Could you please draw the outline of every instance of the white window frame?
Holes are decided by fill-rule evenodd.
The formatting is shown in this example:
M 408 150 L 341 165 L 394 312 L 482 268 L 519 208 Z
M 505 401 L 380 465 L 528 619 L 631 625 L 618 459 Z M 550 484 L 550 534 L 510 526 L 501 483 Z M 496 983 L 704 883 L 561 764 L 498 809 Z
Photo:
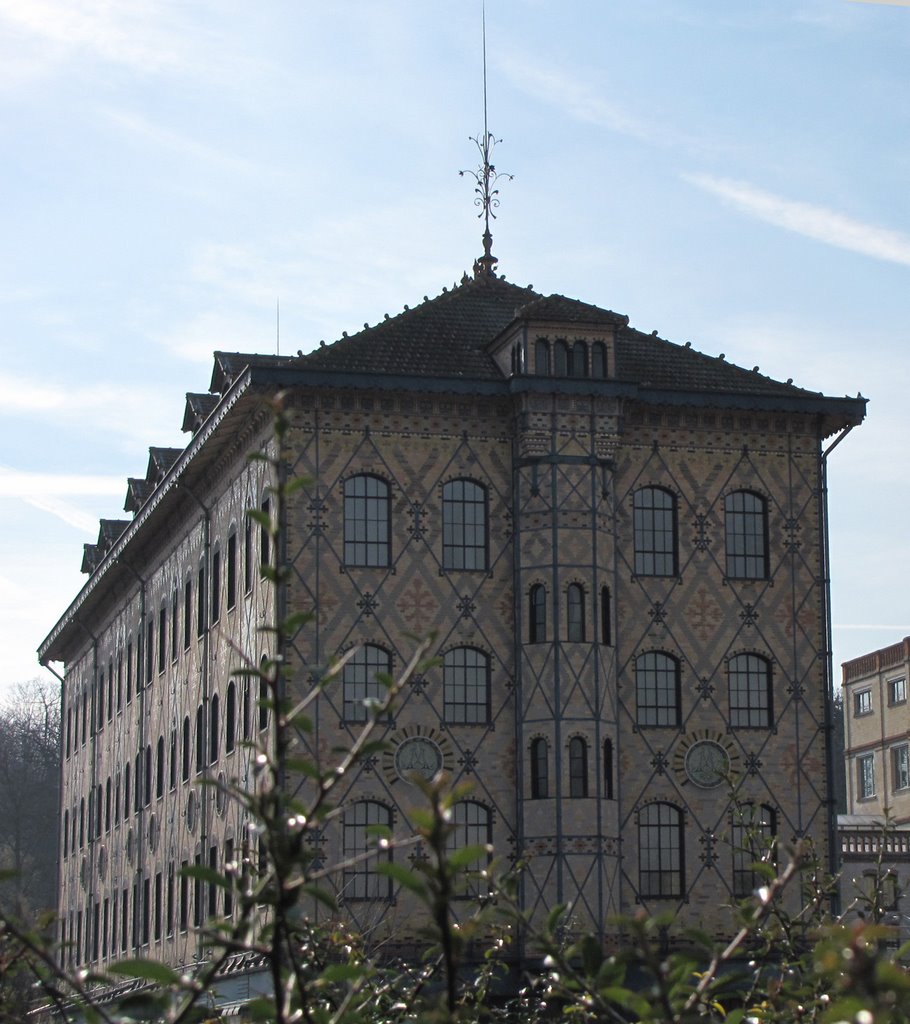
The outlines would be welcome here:
M 854 716 L 860 716 L 872 713 L 872 694 L 871 687 L 854 693 Z
M 905 743 L 891 747 L 892 761 L 892 787 L 894 791 L 904 790 L 910 788 L 910 745 Z
M 874 753 L 860 755 L 857 759 L 857 779 L 859 799 L 864 800 L 875 798 L 875 778 Z

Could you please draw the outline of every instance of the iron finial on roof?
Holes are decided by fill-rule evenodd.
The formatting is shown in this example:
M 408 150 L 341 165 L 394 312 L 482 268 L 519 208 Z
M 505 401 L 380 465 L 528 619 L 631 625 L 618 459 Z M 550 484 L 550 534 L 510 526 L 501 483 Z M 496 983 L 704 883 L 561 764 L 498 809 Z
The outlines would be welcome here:
M 469 175 L 475 179 L 475 198 L 474 203 L 480 210 L 478 217 L 484 220 L 483 245 L 483 255 L 475 260 L 473 269 L 475 278 L 485 276 L 495 276 L 495 267 L 498 261 L 492 253 L 492 235 L 490 229 L 490 220 L 496 218 L 495 209 L 500 205 L 497 183 L 500 178 L 513 179 L 513 175 L 501 172 L 497 172 L 491 158 L 493 150 L 499 142 L 488 130 L 487 121 L 487 83 L 486 58 L 485 3 L 482 8 L 484 129 L 482 134 L 471 138 L 477 147 L 481 158 L 480 166 L 476 170 L 459 171 L 460 176 Z

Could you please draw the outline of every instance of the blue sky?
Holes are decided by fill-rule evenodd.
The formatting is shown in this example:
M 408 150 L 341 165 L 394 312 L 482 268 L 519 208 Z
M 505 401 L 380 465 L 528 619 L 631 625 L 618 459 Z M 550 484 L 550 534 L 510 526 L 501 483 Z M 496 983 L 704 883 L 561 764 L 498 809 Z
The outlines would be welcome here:
M 276 303 L 280 301 L 280 351 L 308 350 L 453 284 L 481 251 L 470 181 L 456 174 L 478 160 L 470 138 L 483 130 L 479 0 L 350 0 L 253 3 L 220 0 L 0 0 L 0 587 L 1 688 L 39 674 L 34 651 L 81 586 L 81 544 L 96 540 L 98 517 L 121 518 L 126 477 L 145 475 L 149 445 L 180 445 L 184 392 L 208 389 L 212 350 L 276 351 Z M 487 0 L 489 128 L 503 138 L 495 162 L 515 180 L 503 183 L 493 246 L 507 279 L 616 309 L 639 327 L 811 389 L 870 397 L 869 418 L 831 456 L 834 655 L 836 663 L 910 634 L 907 443 L 909 419 L 904 378 L 910 355 L 910 2 L 857 0 Z

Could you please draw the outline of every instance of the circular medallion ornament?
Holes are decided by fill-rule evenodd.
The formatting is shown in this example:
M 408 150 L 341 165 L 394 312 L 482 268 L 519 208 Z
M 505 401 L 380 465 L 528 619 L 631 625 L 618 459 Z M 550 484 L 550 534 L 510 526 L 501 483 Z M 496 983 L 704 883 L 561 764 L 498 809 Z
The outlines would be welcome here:
M 443 767 L 443 754 L 438 744 L 432 739 L 426 736 L 412 736 L 400 743 L 395 751 L 395 768 L 398 776 L 406 781 L 415 773 L 427 780 L 432 780 Z
M 713 788 L 722 784 L 730 772 L 730 761 L 726 751 L 720 744 L 711 740 L 699 740 L 689 747 L 685 755 L 685 772 L 689 779 L 700 788 Z

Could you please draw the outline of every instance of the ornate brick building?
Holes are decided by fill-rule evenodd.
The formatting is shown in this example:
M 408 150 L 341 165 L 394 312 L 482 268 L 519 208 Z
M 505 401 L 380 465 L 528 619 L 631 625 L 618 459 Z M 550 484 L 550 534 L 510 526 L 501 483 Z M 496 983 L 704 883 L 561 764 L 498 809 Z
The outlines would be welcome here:
M 243 812 L 199 779 L 252 780 L 248 740 L 267 724 L 247 681 L 231 677 L 244 658 L 266 653 L 258 630 L 274 598 L 258 570 L 262 558 L 277 558 L 293 570 L 280 598 L 290 608 L 317 611 L 285 653 L 294 668 L 292 685 L 306 692 L 318 667 L 356 645 L 357 652 L 316 704 L 310 750 L 323 758 L 358 732 L 377 672 L 400 670 L 413 649 L 413 636 L 434 632 L 439 665 L 411 681 L 382 732 L 389 749 L 347 776 L 343 817 L 322 836 L 327 860 L 363 850 L 369 824 L 384 823 L 404 837 L 417 793 L 408 773 L 443 770 L 474 788 L 455 810 L 457 842 L 492 841 L 500 857 L 527 859 L 520 899 L 532 911 L 571 901 L 574 924 L 610 937 L 607 920 L 618 912 L 669 910 L 722 934 L 729 928 L 723 905 L 752 889 L 750 858 L 738 851 L 737 801 L 768 835 L 811 836 L 824 857 L 831 858 L 825 444 L 863 420 L 865 400 L 821 396 L 633 329 L 623 315 L 559 296 L 546 297 L 506 282 L 481 261 L 474 276 L 380 324 L 294 359 L 218 353 L 209 395 L 188 395 L 185 428 L 193 434 L 184 450 L 152 449 L 146 478 L 129 480 L 128 522 L 106 522 L 84 561 L 89 580 L 40 648 L 40 658 L 65 662 L 60 908 L 63 933 L 80 965 L 141 951 L 187 963 L 197 951 L 192 927 L 210 914 L 232 914 L 231 899 L 179 878 L 180 865 L 232 861 L 246 838 Z M 247 458 L 272 443 L 266 398 L 284 389 L 291 422 L 289 471 L 312 480 L 290 503 L 278 553 L 270 551 L 243 511 L 269 503 L 262 463 Z M 390 944 L 409 940 L 408 902 L 365 861 L 334 879 L 345 912 L 362 929 Z

